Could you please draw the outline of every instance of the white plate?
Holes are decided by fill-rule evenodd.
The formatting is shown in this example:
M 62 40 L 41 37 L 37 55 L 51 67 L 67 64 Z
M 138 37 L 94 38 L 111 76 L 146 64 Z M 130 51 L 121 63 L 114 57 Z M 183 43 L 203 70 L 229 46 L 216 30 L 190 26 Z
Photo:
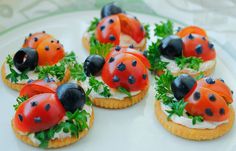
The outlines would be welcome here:
M 87 151 L 119 151 L 123 150 L 136 151 L 153 150 L 198 151 L 209 150 L 220 151 L 224 150 L 231 151 L 236 150 L 236 128 L 234 126 L 231 132 L 220 138 L 215 140 L 200 142 L 186 140 L 172 135 L 163 128 L 158 122 L 154 114 L 154 102 L 155 100 L 154 81 L 152 77 L 152 84 L 146 97 L 143 101 L 129 108 L 120 110 L 110 110 L 98 108 L 95 107 L 95 122 L 93 127 L 87 136 L 77 143 L 57 150 L 63 150 L 68 151 L 72 150 Z M 99 12 L 91 11 L 89 12 L 78 12 L 59 15 L 45 18 L 23 25 L 12 30 L 6 34 L 0 37 L 0 54 L 1 65 L 8 53 L 13 53 L 21 47 L 25 36 L 32 32 L 45 30 L 53 35 L 62 42 L 67 51 L 75 51 L 82 63 L 88 54 L 83 47 L 81 41 L 82 35 L 85 31 L 90 21 L 94 16 L 98 16 Z M 23 143 L 14 136 L 10 125 L 11 119 L 14 114 L 13 104 L 15 104 L 18 93 L 5 86 L 1 80 L 0 85 L 1 90 L 0 121 L 0 150 L 19 151 L 24 151 L 39 150 Z M 236 82 L 232 72 L 228 69 L 230 68 L 221 61 L 226 59 L 227 53 L 223 51 L 223 49 L 216 45 L 217 50 L 222 50 L 218 52 L 218 60 L 216 70 L 214 76 L 223 78 L 230 86 L 234 90 L 236 90 Z M 134 14 L 143 22 L 150 23 L 158 22 L 164 19 L 140 14 Z M 232 58 L 227 58 L 227 60 L 232 60 Z M 236 64 L 231 65 L 235 66 Z

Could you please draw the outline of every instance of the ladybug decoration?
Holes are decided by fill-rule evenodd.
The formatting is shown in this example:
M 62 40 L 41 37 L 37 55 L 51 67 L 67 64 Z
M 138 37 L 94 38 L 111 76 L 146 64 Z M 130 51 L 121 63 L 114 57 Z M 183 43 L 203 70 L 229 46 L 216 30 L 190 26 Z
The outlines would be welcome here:
M 184 99 L 184 101 L 188 103 L 187 104 L 185 108 L 187 112 L 191 115 L 196 116 L 202 116 L 206 121 L 219 122 L 227 120 L 229 117 L 229 111 L 230 109 L 228 105 L 229 104 L 233 102 L 232 94 L 230 89 L 228 87 L 224 82 L 224 81 L 219 79 L 215 80 L 214 79 L 210 77 L 206 77 L 201 79 L 197 81 L 190 76 L 186 74 L 184 74 L 179 76 L 172 82 L 171 87 L 175 97 L 178 100 Z
M 207 61 L 215 59 L 216 55 L 215 48 L 214 50 L 214 45 L 209 41 L 206 33 L 203 29 L 196 26 L 189 26 L 182 29 L 175 34 L 177 35 L 171 35 L 163 39 L 159 47 L 160 51 L 160 53 L 164 56 L 169 59 L 174 59 L 177 57 L 182 57 L 180 56 L 189 57 L 195 57 L 200 58 L 204 61 Z
M 120 37 L 122 33 L 123 33 L 130 36 L 134 40 L 138 43 L 142 41 L 143 40 L 145 36 L 145 32 L 144 28 L 136 17 L 131 16 L 126 14 L 125 13 L 121 8 L 117 6 L 113 3 L 111 3 L 104 6 L 101 13 L 102 18 L 98 25 L 97 24 L 95 35 L 97 40 L 102 43 L 111 43 L 115 45 L 119 45 L 120 43 Z
M 105 60 L 105 63 L 103 67 L 101 75 L 103 80 L 109 87 L 114 88 L 122 87 L 128 90 L 129 91 L 134 91 L 143 90 L 148 84 L 148 77 L 147 68 L 150 68 L 150 64 L 146 58 L 142 53 L 136 51 L 136 50 L 129 48 L 122 48 L 118 46 L 117 46 L 108 54 Z
M 30 70 L 34 70 L 37 65 L 41 66 L 52 65 L 56 64 L 57 63 L 64 57 L 65 53 L 63 46 L 59 41 L 50 35 L 43 31 L 44 32 L 38 32 L 33 34 L 29 34 L 29 37 L 26 38 L 22 47 L 14 56 L 13 61 L 16 68 L 20 71 Z
M 14 124 L 19 131 L 24 132 L 37 132 L 45 130 L 50 128 L 54 126 L 60 122 L 65 115 L 66 111 L 74 112 L 78 109 L 82 109 L 85 103 L 85 93 L 83 89 L 79 85 L 72 83 L 64 84 L 58 87 L 55 82 L 48 80 L 38 80 L 30 83 L 24 86 L 20 92 L 20 96 L 26 96 L 29 98 L 20 105 L 17 109 L 13 120 Z

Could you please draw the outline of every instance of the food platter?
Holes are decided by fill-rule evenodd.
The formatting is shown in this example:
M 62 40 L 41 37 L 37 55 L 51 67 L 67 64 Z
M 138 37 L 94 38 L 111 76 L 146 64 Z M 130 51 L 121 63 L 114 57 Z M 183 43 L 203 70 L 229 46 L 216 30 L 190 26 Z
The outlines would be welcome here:
M 236 128 L 234 126 L 231 132 L 220 138 L 215 140 L 200 142 L 186 140 L 172 135 L 165 130 L 157 121 L 154 113 L 155 93 L 155 81 L 152 75 L 151 84 L 148 94 L 143 101 L 127 109 L 115 110 L 103 109 L 95 107 L 95 120 L 94 125 L 87 137 L 84 138 L 76 144 L 56 150 L 63 150 L 67 151 L 80 150 L 92 151 L 97 150 L 101 151 L 110 150 L 134 150 L 138 151 L 149 150 L 179 150 L 183 151 L 196 150 L 213 150 L 217 151 L 224 150 L 231 151 L 236 150 Z M 0 36 L 0 50 L 1 54 L 0 59 L 1 65 L 8 54 L 13 53 L 21 47 L 23 38 L 31 32 L 42 31 L 44 30 L 52 34 L 63 42 L 66 51 L 74 51 L 76 54 L 79 62 L 83 62 L 89 53 L 84 49 L 81 41 L 83 34 L 89 25 L 90 20 L 94 17 L 98 17 L 99 11 L 87 11 L 83 12 L 77 12 L 45 17 L 19 26 Z M 15 99 L 19 94 L 15 91 L 5 86 L 1 80 L 0 84 L 1 90 L 1 102 L 0 111 L 1 115 L 0 138 L 0 149 L 3 150 L 18 151 L 22 150 L 26 151 L 31 150 L 39 150 L 41 149 L 34 148 L 23 143 L 15 137 L 11 128 L 11 119 L 14 114 L 13 104 L 15 104 Z M 217 66 L 213 77 L 222 77 L 232 90 L 236 90 L 236 81 L 234 77 L 234 70 L 230 69 L 236 64 L 224 48 L 217 44 L 217 37 L 213 37 L 217 51 L 218 49 L 217 62 Z M 134 14 L 143 22 L 153 24 L 167 19 L 158 17 L 141 14 Z M 151 40 L 147 43 L 150 44 L 152 40 L 156 40 L 151 32 Z M 176 27 L 182 25 L 179 23 L 175 23 Z

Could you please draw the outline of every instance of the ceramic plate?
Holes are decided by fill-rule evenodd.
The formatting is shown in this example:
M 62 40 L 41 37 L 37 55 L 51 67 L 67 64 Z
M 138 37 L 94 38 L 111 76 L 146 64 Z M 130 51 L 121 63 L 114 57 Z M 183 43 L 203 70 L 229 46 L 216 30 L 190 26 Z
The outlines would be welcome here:
M 196 151 L 212 150 L 217 151 L 236 151 L 236 128 L 234 126 L 231 132 L 220 138 L 215 140 L 200 142 L 186 140 L 172 135 L 161 126 L 156 119 L 154 112 L 155 93 L 154 86 L 154 79 L 150 78 L 152 83 L 148 93 L 144 100 L 137 104 L 129 108 L 120 110 L 113 110 L 103 109 L 95 107 L 95 120 L 94 125 L 87 136 L 77 143 L 57 150 L 72 151 L 120 151 L 124 150 L 135 151 L 153 150 Z M 0 57 L 1 65 L 9 53 L 13 53 L 20 48 L 24 40 L 25 36 L 31 33 L 44 30 L 53 35 L 61 41 L 67 51 L 72 51 L 76 52 L 79 61 L 82 63 L 88 54 L 82 45 L 81 40 L 82 36 L 89 24 L 91 19 L 96 16 L 97 18 L 100 13 L 96 11 L 89 11 L 84 12 L 79 12 L 57 15 L 44 18 L 19 26 L 0 36 Z M 11 128 L 11 120 L 14 114 L 13 104 L 15 104 L 18 93 L 5 86 L 1 80 L 0 82 L 0 103 L 1 101 L 0 110 L 0 150 L 19 151 L 26 151 L 39 150 L 41 149 L 34 148 L 23 143 L 15 137 Z M 236 90 L 236 83 L 234 73 L 229 69 L 236 65 L 236 64 L 227 64 L 224 60 L 232 61 L 233 59 L 215 41 L 215 46 L 218 51 L 217 65 L 214 77 L 222 77 L 229 86 L 234 90 Z M 143 22 L 152 24 L 166 19 L 139 14 L 134 14 Z M 217 40 L 217 36 L 212 38 Z M 152 38 L 150 39 L 154 40 L 152 32 Z

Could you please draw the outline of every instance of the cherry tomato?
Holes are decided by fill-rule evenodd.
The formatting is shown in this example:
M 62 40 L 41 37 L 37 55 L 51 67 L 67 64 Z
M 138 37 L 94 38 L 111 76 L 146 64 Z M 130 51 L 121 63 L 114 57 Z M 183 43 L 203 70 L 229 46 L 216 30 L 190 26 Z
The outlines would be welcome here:
M 50 128 L 59 123 L 59 122 L 63 117 L 65 115 L 65 111 L 62 105 L 58 99 L 57 98 L 55 93 L 42 93 L 44 94 L 39 94 L 32 97 L 27 100 L 20 105 L 15 114 L 14 120 L 14 124 L 19 131 L 24 132 L 30 132 L 30 133 L 42 131 Z
M 180 30 L 177 34 L 177 36 L 181 37 L 182 38 L 189 35 L 190 34 L 197 34 L 202 36 L 206 38 L 207 38 L 207 35 L 204 29 L 201 28 L 196 26 L 188 26 Z

